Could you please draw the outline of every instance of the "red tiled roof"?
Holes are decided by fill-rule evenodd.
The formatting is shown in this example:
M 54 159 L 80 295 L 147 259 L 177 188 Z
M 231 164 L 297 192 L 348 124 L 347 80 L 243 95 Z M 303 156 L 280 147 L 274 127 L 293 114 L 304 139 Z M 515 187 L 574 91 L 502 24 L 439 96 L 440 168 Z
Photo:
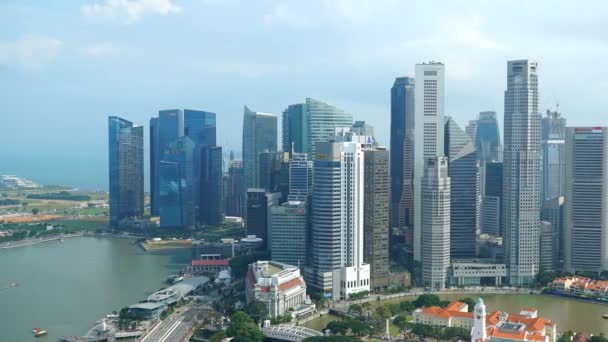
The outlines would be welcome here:
M 222 259 L 218 260 L 192 260 L 192 266 L 229 266 L 229 260 L 225 259 Z
M 453 311 L 459 311 L 463 309 L 467 304 L 461 302 L 455 301 L 456 302 L 451 302 L 446 308 L 446 310 Z
M 295 278 L 293 279 L 288 281 L 278 285 L 279 286 L 277 286 L 280 291 L 283 291 L 291 288 L 300 285 L 300 280 L 299 278 Z

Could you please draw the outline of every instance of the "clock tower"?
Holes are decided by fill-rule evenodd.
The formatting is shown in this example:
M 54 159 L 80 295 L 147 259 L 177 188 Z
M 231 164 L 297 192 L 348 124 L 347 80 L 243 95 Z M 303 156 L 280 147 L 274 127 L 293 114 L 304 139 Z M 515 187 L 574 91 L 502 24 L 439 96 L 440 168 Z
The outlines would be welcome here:
M 476 304 L 474 308 L 474 324 L 471 333 L 471 342 L 481 341 L 480 340 L 484 341 L 487 339 L 486 320 L 486 307 L 482 299 L 478 297 Z

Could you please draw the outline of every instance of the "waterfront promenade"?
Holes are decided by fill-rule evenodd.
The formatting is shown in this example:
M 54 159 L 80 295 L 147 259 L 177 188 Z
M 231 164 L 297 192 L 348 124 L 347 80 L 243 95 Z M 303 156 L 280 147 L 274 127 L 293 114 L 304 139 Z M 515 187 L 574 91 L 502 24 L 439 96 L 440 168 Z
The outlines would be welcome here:
M 26 239 L 12 242 L 8 242 L 0 244 L 0 250 L 4 249 L 8 249 L 27 246 L 45 242 L 61 240 L 71 238 L 84 236 L 86 233 L 75 233 L 71 234 L 65 234 L 55 235 L 47 237 L 30 239 Z

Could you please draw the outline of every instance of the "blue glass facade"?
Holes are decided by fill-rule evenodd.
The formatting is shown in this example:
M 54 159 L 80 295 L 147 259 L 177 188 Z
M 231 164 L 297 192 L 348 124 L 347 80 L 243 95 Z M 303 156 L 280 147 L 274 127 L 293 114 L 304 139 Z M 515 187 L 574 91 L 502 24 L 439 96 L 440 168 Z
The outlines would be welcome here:
M 134 126 L 131 122 L 116 116 L 112 116 L 108 118 L 109 156 L 109 175 L 110 227 L 117 227 L 120 221 L 125 218 L 140 217 L 143 215 L 144 200 L 143 171 L 143 127 L 139 126 Z
M 391 123 L 390 154 L 391 202 L 390 217 L 391 227 L 398 227 L 411 226 L 413 222 L 412 164 L 413 166 L 412 143 L 413 135 L 411 131 L 413 127 L 414 107 L 414 79 L 409 77 L 399 77 L 395 81 L 391 91 Z
M 207 147 L 203 148 L 201 156 L 202 171 L 200 181 L 200 205 L 199 212 L 201 224 L 210 225 L 218 225 L 224 222 L 223 180 L 223 172 L 222 167 L 223 161 L 222 148 L 215 146 L 213 147 Z
M 194 178 L 193 165 L 194 149 L 194 144 L 189 137 L 180 137 L 166 148 L 162 159 L 159 163 L 159 178 L 160 187 L 159 191 L 160 213 L 160 227 L 188 227 L 194 225 L 195 221 L 195 203 L 193 194 Z
M 150 141 L 150 207 L 150 211 L 152 216 L 159 216 L 159 210 L 158 193 L 157 189 L 158 185 L 157 164 L 157 151 L 158 129 L 158 118 L 150 118 L 150 123 L 149 135 Z
M 475 147 L 477 151 L 477 157 L 484 165 L 486 162 L 497 161 L 502 161 L 502 148 L 496 112 L 490 111 L 480 112 L 477 124 L 477 128 L 475 140 Z
M 247 188 L 259 187 L 260 182 L 259 177 L 259 154 L 263 152 L 277 152 L 277 117 L 272 114 L 251 111 L 246 105 L 244 109 L 243 134 L 243 140 L 242 144 L 243 152 L 243 162 L 245 178 L 245 183 Z

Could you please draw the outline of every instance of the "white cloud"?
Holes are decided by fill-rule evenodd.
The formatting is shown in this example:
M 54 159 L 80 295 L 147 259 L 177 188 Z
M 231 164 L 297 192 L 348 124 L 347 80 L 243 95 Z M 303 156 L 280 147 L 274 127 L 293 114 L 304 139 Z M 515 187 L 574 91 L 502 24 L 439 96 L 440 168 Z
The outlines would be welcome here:
M 105 0 L 105 3 L 94 3 L 86 4 L 81 6 L 81 12 L 85 17 L 103 18 L 123 21 L 127 23 L 133 23 L 139 20 L 146 14 L 150 13 L 164 15 L 179 13 L 182 9 L 171 1 L 173 0 Z
M 18 39 L 13 41 L 0 41 L 0 64 L 8 65 L 11 64 L 18 64 L 27 68 L 38 68 L 54 59 L 60 52 L 64 44 L 61 40 L 49 37 L 33 34 L 25 34 Z

